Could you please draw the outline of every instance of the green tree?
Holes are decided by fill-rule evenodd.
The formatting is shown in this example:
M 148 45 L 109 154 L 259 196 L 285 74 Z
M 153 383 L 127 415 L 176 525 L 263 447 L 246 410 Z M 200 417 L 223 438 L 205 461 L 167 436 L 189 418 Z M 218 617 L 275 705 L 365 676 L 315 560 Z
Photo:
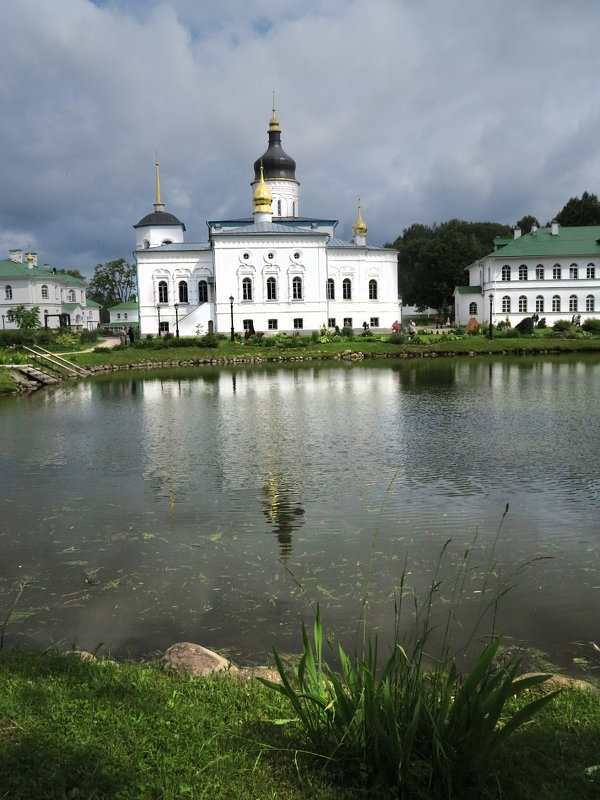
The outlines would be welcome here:
M 7 320 L 16 324 L 19 329 L 26 330 L 30 330 L 37 329 L 42 327 L 39 312 L 39 307 L 37 306 L 27 309 L 22 303 L 13 308 L 8 309 L 6 316 Z
M 68 275 L 76 278 L 83 281 L 87 280 L 85 276 L 77 269 L 64 269 L 60 268 L 62 269 L 57 269 L 57 273 Z
M 561 211 L 557 214 L 555 218 L 558 223 L 564 226 L 579 226 L 600 225 L 600 202 L 596 194 L 591 194 L 586 191 L 579 197 L 570 198 Z
M 510 237 L 511 231 L 508 226 L 488 222 L 472 223 L 456 219 L 431 226 L 414 224 L 390 245 L 398 250 L 398 275 L 400 292 L 404 302 L 421 308 L 432 307 L 440 310 L 451 305 L 455 286 L 466 282 L 465 267 L 492 251 L 494 236 Z
M 536 217 L 532 215 L 524 215 L 515 225 L 521 229 L 522 236 L 531 232 L 531 230 L 534 225 L 539 228 L 540 224 Z
M 87 296 L 102 306 L 101 321 L 108 321 L 109 316 L 107 309 L 120 303 L 136 299 L 137 291 L 137 284 L 136 267 L 126 262 L 123 258 L 101 264 L 97 264 L 87 290 Z

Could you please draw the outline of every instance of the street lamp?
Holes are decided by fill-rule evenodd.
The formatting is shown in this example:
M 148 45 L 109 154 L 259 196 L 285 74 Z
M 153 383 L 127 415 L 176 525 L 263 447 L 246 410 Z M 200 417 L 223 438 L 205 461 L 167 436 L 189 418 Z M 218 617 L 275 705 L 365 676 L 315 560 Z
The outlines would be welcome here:
M 161 335 L 161 330 L 160 311 L 160 304 L 156 306 L 158 317 L 158 336 L 160 339 Z
M 176 319 L 176 337 L 179 338 L 179 334 L 178 315 L 178 309 L 179 305 L 180 304 L 176 303 L 174 304 Z
M 232 343 L 233 343 L 235 339 L 234 332 L 234 328 L 233 307 L 234 297 L 230 296 L 229 300 L 230 300 L 231 325 L 231 334 L 230 339 Z
M 489 298 L 490 309 L 489 318 L 489 332 L 488 336 L 491 341 L 493 338 L 493 322 L 492 318 L 493 310 L 493 301 L 494 297 L 493 293 L 490 293 Z

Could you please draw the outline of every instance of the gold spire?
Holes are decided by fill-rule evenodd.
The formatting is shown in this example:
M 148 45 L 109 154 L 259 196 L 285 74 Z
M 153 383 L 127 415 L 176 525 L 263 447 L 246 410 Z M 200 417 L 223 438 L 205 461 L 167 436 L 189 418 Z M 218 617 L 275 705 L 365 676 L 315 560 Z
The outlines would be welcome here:
M 355 236 L 366 236 L 367 231 L 367 227 L 361 215 L 360 196 L 358 199 L 358 211 L 357 218 L 352 228 L 353 232 Z
M 34 258 L 31 252 L 31 249 L 29 244 L 29 247 L 28 254 L 26 258 L 26 259 L 29 264 L 33 264 L 34 260 Z
M 272 214 L 272 209 L 271 205 L 272 199 L 272 195 L 264 180 L 262 160 L 261 159 L 260 172 L 260 179 L 253 193 L 253 213 L 265 213 Z
M 161 198 L 160 191 L 159 168 L 159 163 L 157 159 L 155 163 L 156 173 L 156 198 L 155 205 L 163 205 Z
M 280 131 L 279 123 L 276 116 L 275 105 L 275 93 L 273 90 L 273 112 L 272 117 L 269 124 L 269 131 Z

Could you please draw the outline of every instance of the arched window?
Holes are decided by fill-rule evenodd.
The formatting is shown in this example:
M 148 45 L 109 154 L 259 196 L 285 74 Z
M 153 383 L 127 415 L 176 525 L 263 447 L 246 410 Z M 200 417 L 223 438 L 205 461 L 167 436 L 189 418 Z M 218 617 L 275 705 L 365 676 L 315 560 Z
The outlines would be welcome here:
M 303 300 L 302 289 L 302 279 L 298 276 L 294 276 L 292 283 L 292 296 L 293 300 Z
M 75 294 L 75 290 L 71 289 L 70 289 L 67 294 L 67 302 L 73 303 L 76 301 Z
M 476 302 L 471 302 L 469 306 L 469 313 L 472 317 L 478 313 L 478 307 Z
M 168 292 L 167 281 L 161 280 L 158 285 L 158 299 L 160 303 L 168 303 Z
M 586 270 L 586 278 L 589 279 L 594 279 L 595 277 L 595 265 L 591 262 L 587 265 Z
M 523 295 L 519 297 L 518 304 L 518 308 L 519 312 L 524 313 L 528 312 L 527 311 L 527 297 Z
M 545 274 L 543 265 L 539 264 L 536 267 L 536 279 L 539 280 L 544 280 L 544 278 Z
M 569 311 L 572 312 L 576 312 L 578 309 L 578 300 L 576 295 L 571 295 L 569 298 Z
M 524 281 L 528 280 L 528 267 L 525 265 L 521 265 L 519 268 L 519 280 Z
M 586 312 L 591 312 L 595 311 L 595 300 L 593 295 L 588 295 L 586 298 L 586 309 L 585 307 Z
M 172 240 L 168 239 L 166 239 L 162 241 L 162 245 L 168 245 L 173 243 Z
M 275 277 L 269 277 L 266 284 L 267 288 L 267 300 L 277 300 L 277 286 Z
M 560 265 L 556 264 L 555 264 L 553 268 L 553 280 L 560 280 L 561 278 L 561 273 L 562 271 Z
M 42 285 L 41 288 L 41 295 L 42 299 L 48 299 L 49 297 L 49 293 L 48 286 L 46 285 Z
M 560 296 L 556 295 L 554 295 L 552 299 L 552 311 L 555 312 L 560 312 L 561 308 L 561 303 Z
M 147 249 L 150 247 L 150 243 L 148 239 L 144 239 L 142 243 L 142 245 L 143 249 Z
M 378 292 L 377 281 L 372 278 L 369 282 L 369 300 L 378 300 Z
M 12 287 L 10 285 L 6 285 L 5 288 L 5 299 L 12 299 L 13 295 L 12 291 Z
M 504 265 L 502 268 L 501 277 L 502 281 L 509 281 L 511 278 L 511 269 L 509 265 Z
M 335 284 L 333 278 L 328 278 L 326 284 L 326 296 L 328 300 L 335 300 Z
M 511 300 L 510 296 L 504 296 L 502 299 L 502 312 L 505 313 L 510 313 L 511 309 Z
M 188 303 L 188 286 L 187 281 L 181 280 L 178 285 L 179 301 L 181 303 Z
M 544 312 L 544 299 L 542 295 L 538 295 L 536 298 L 536 305 L 535 307 L 536 313 Z
M 208 301 L 208 285 L 206 280 L 200 280 L 198 284 L 198 302 L 203 303 Z
M 351 281 L 349 278 L 345 278 L 342 285 L 343 291 L 343 300 L 352 300 L 352 294 Z
M 572 279 L 578 279 L 578 266 L 576 263 L 572 263 L 569 268 L 569 278 Z
M 251 278 L 247 277 L 242 280 L 242 299 L 245 301 L 251 301 L 253 298 L 252 287 L 252 283 Z

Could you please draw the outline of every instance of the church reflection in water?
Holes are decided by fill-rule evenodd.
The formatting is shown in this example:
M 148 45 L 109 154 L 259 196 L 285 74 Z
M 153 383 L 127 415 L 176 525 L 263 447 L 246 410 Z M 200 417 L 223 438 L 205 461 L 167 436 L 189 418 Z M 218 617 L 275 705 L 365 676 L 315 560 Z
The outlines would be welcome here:
M 292 552 L 292 533 L 300 528 L 304 523 L 304 517 L 305 511 L 297 496 L 297 492 L 283 476 L 270 473 L 263 488 L 264 497 L 263 504 L 263 512 L 267 520 L 273 527 L 280 546 L 280 553 L 282 560 L 286 563 Z

